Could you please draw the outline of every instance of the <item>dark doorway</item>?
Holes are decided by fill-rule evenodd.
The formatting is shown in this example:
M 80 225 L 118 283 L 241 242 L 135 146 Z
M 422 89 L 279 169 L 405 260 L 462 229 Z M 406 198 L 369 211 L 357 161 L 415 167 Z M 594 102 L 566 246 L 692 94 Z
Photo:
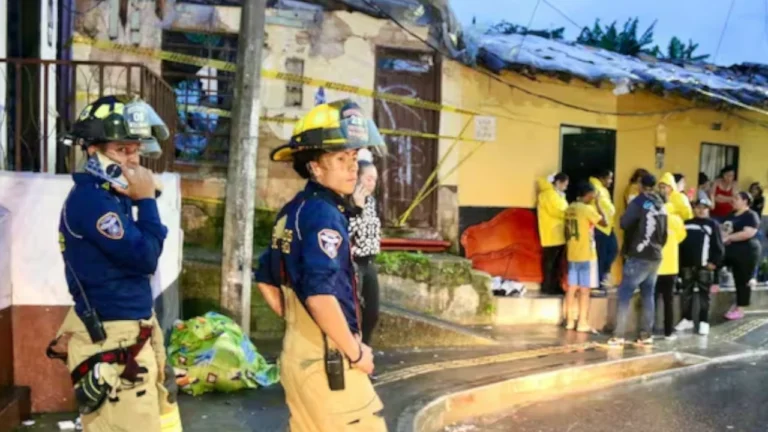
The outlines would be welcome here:
M 379 195 L 379 202 L 384 224 L 391 227 L 410 205 L 436 166 L 438 140 L 417 137 L 385 135 L 389 155 L 378 163 L 382 180 Z M 376 64 L 375 87 L 377 91 L 434 101 L 440 101 L 440 68 L 434 53 L 379 47 L 376 53 Z M 438 134 L 440 112 L 416 108 L 393 102 L 376 99 L 374 107 L 374 118 L 380 129 L 405 130 L 433 134 Z M 436 193 L 431 193 L 412 213 L 407 225 L 414 228 L 434 228 L 436 224 Z
M 607 168 L 615 173 L 616 135 L 616 130 L 589 128 L 576 126 L 562 125 L 561 130 L 561 170 L 570 176 L 569 187 L 567 191 L 567 198 L 570 203 L 575 199 L 576 186 L 581 182 L 586 181 L 599 170 Z M 613 196 L 613 185 L 610 190 Z

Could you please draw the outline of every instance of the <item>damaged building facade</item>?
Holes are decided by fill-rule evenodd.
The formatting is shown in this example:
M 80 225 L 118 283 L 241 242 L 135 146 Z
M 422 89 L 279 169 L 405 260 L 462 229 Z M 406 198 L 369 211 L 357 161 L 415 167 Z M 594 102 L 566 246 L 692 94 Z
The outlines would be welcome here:
M 461 233 L 468 227 L 485 221 L 507 208 L 532 208 L 535 204 L 534 179 L 561 169 L 583 176 L 596 165 L 615 169 L 619 197 L 632 171 L 638 167 L 679 172 L 694 180 L 700 170 L 713 174 L 720 159 L 737 162 L 741 181 L 766 181 L 758 162 L 765 151 L 759 143 L 766 134 L 757 114 L 737 107 L 738 117 L 721 108 L 728 103 L 703 96 L 692 101 L 690 83 L 699 83 L 702 89 L 719 89 L 730 80 L 710 71 L 651 62 L 533 36 L 460 33 L 450 12 L 441 2 L 394 1 L 346 2 L 348 7 L 332 9 L 326 3 L 283 0 L 269 3 L 263 69 L 433 101 L 478 113 L 485 123 L 466 114 L 420 108 L 321 87 L 265 77 L 262 83 L 262 109 L 257 188 L 258 221 L 264 221 L 299 189 L 302 183 L 289 167 L 268 162 L 269 151 L 289 138 L 293 120 L 320 101 L 351 97 L 371 112 L 382 129 L 452 137 L 458 136 L 467 124 L 463 141 L 454 147 L 452 138 L 389 135 L 390 153 L 383 167 L 380 201 L 385 225 L 394 226 L 440 161 L 439 186 L 409 217 L 407 236 L 449 240 L 457 251 Z M 118 59 L 145 62 L 176 90 L 178 115 L 175 170 L 183 173 L 186 241 L 216 247 L 220 241 L 220 203 L 224 195 L 226 156 L 234 80 L 232 71 L 147 58 L 76 44 L 72 56 L 82 59 Z M 240 11 L 233 1 L 182 2 L 165 0 L 127 13 L 126 27 L 112 35 L 98 23 L 111 20 L 109 5 L 93 3 L 93 9 L 76 21 L 75 33 L 126 44 L 236 63 Z M 268 231 L 257 226 L 257 236 Z

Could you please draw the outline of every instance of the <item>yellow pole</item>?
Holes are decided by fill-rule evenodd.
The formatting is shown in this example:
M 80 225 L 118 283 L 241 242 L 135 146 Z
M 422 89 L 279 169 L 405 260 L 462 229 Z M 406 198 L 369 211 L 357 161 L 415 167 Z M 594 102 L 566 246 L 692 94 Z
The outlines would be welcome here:
M 457 169 L 470 157 L 486 143 L 482 141 L 480 144 L 463 158 L 445 175 L 448 176 L 454 172 Z M 427 195 L 435 191 L 440 185 L 440 182 L 432 187 L 419 199 L 415 199 L 411 206 L 414 208 L 417 206 L 425 199 Z M 399 223 L 401 227 L 405 220 L 401 219 Z
M 440 169 L 455 146 L 462 138 L 467 129 L 474 118 L 475 117 L 471 115 L 469 119 L 462 129 L 458 137 L 454 141 L 438 162 L 438 163 L 417 194 L 413 201 L 400 217 L 398 222 L 398 226 L 403 226 L 412 213 L 418 205 L 418 204 L 422 202 L 426 195 L 425 191 L 429 185 L 437 175 Z

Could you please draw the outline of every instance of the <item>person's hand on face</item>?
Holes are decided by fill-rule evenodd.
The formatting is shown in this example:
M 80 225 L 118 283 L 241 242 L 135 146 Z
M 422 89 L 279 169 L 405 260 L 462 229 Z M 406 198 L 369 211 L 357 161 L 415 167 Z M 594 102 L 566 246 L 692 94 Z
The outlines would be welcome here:
M 122 165 L 123 174 L 128 182 L 128 189 L 116 188 L 116 189 L 130 198 L 135 201 L 143 199 L 154 199 L 156 190 L 155 183 L 152 171 L 142 166 L 138 165 L 132 167 L 127 165 Z
M 365 186 L 361 182 L 356 186 L 352 196 L 353 200 L 356 206 L 360 207 L 364 207 L 367 194 Z

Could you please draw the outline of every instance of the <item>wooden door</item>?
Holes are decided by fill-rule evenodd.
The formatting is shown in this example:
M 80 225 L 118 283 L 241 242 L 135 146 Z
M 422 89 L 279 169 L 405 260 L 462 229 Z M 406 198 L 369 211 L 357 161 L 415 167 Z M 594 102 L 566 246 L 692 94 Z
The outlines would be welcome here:
M 378 163 L 380 172 L 379 204 L 385 226 L 392 226 L 409 206 L 436 166 L 438 140 L 415 137 L 385 135 L 389 155 Z M 379 47 L 377 51 L 375 85 L 377 91 L 418 98 L 430 101 L 439 101 L 440 70 L 433 53 Z M 374 117 L 379 129 L 404 130 L 437 134 L 439 129 L 439 112 L 381 100 L 375 100 Z M 429 195 L 412 213 L 406 225 L 417 228 L 436 228 L 436 192 Z

